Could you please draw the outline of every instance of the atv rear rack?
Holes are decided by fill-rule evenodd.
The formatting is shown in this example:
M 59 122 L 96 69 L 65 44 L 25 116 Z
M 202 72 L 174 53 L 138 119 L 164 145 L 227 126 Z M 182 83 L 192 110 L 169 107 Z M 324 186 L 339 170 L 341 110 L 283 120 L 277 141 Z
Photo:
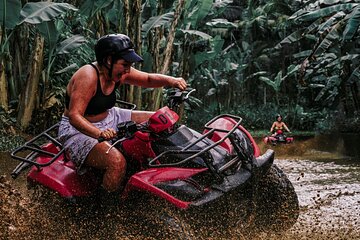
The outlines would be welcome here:
M 242 120 L 240 117 L 227 114 L 223 114 L 216 117 L 211 120 L 205 124 L 205 129 L 210 130 L 204 134 L 194 142 L 191 143 L 181 149 L 177 150 L 168 150 L 160 154 L 156 157 L 149 161 L 149 166 L 158 168 L 163 167 L 176 167 L 182 165 L 195 158 L 205 154 L 210 155 L 209 151 L 217 146 L 223 142 L 227 139 L 231 139 L 231 135 L 239 126 Z M 188 150 L 193 146 L 204 139 L 212 135 L 215 132 L 220 132 L 227 133 L 221 139 L 213 143 L 207 147 L 201 150 Z M 210 125 L 219 119 L 225 117 L 229 117 L 238 121 L 234 125 L 231 130 L 228 130 L 210 127 Z M 180 161 L 173 163 L 161 163 L 160 159 L 171 154 L 189 154 L 190 156 Z M 204 161 L 209 169 L 213 172 L 217 174 L 223 172 L 240 160 L 240 158 L 236 157 L 232 159 L 217 172 L 214 168 L 208 161 Z
M 64 150 L 60 142 L 50 135 L 50 132 L 58 128 L 59 122 L 33 138 L 11 152 L 11 157 L 22 162 L 16 166 L 11 175 L 14 179 L 24 170 L 31 166 L 35 165 L 39 171 L 42 168 L 50 165 L 55 161 L 63 154 Z M 46 142 L 50 141 L 52 143 L 60 150 L 56 153 L 52 152 L 42 148 L 42 146 L 40 146 L 35 142 L 43 138 L 46 139 Z M 33 156 L 43 155 L 51 157 L 48 161 L 44 163 L 40 163 L 36 162 L 36 157 Z M 30 151 L 31 152 L 24 157 L 20 153 L 28 152 L 26 151 Z

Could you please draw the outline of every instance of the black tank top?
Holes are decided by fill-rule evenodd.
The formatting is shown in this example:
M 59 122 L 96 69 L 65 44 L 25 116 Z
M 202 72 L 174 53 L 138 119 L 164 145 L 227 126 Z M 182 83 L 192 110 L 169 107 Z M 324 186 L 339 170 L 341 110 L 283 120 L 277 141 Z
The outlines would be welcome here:
M 92 64 L 90 64 L 96 71 L 98 79 L 97 88 L 95 95 L 92 97 L 86 109 L 85 114 L 92 115 L 100 114 L 101 113 L 115 106 L 116 100 L 116 96 L 115 92 L 120 83 L 119 82 L 115 84 L 114 90 L 108 95 L 106 95 L 102 92 L 100 80 L 100 75 L 98 70 L 96 66 Z M 69 106 L 70 98 L 66 90 L 65 103 L 65 105 L 68 110 Z

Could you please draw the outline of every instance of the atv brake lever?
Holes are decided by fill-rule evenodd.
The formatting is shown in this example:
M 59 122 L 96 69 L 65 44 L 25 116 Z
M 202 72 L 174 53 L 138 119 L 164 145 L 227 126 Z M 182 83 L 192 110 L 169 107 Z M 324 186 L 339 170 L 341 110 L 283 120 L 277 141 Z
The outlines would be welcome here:
M 113 143 L 105 153 L 108 154 L 109 154 L 110 150 L 114 147 L 116 147 L 114 146 L 121 142 L 127 139 L 127 138 L 124 137 L 124 138 L 119 139 Z
M 134 136 L 135 132 L 140 131 L 144 131 L 147 129 L 147 125 L 145 124 L 136 124 L 136 123 L 132 121 L 127 121 L 129 122 L 125 122 L 118 125 L 118 135 L 119 139 L 114 142 L 109 148 L 106 152 L 107 155 L 113 147 L 118 144 L 125 140 L 130 138 Z
M 190 90 L 186 95 L 185 94 L 184 100 L 188 99 L 190 94 L 195 91 L 197 90 L 195 89 Z

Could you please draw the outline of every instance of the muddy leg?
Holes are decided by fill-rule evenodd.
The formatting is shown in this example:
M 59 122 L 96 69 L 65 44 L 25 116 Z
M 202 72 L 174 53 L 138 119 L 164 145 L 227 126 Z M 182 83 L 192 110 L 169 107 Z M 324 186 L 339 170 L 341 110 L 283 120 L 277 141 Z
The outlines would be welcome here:
M 116 191 L 119 187 L 121 182 L 125 176 L 126 166 L 126 161 L 123 155 L 116 148 L 112 148 L 107 155 L 106 152 L 110 146 L 108 142 L 103 142 L 96 145 L 90 152 L 86 159 L 85 164 L 92 167 L 100 169 L 105 170 L 102 184 L 105 189 L 110 192 Z

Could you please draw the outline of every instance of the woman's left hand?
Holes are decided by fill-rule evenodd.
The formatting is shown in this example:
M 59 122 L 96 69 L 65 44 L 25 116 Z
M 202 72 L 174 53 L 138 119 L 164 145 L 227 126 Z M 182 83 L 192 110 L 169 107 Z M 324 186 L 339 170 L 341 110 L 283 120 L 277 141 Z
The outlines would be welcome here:
M 173 88 L 177 88 L 181 90 L 185 90 L 187 86 L 187 84 L 185 80 L 183 78 L 179 77 L 180 78 L 174 78 L 174 80 L 172 86 Z

